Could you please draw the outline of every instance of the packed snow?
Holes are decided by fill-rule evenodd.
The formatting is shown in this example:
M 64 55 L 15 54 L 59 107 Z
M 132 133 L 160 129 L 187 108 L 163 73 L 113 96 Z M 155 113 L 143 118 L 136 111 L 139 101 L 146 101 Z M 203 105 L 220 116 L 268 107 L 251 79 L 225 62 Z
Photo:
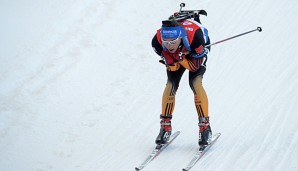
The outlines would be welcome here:
M 128 171 L 141 164 L 155 146 L 154 141 L 159 131 L 159 117 L 161 110 L 161 98 L 166 81 L 165 67 L 158 62 L 159 58 L 151 48 L 151 40 L 162 21 L 179 9 L 180 1 L 152 1 L 66 0 L 21 1 L 12 0 L 0 2 L 0 144 L 0 171 L 48 171 L 53 170 Z M 264 28 L 262 32 L 256 32 L 213 46 L 207 62 L 207 69 L 203 81 L 209 100 L 211 126 L 214 133 L 221 132 L 221 137 L 203 157 L 192 170 L 217 171 L 233 170 L 238 171 L 270 171 L 274 170 L 291 171 L 298 170 L 298 74 L 297 70 L 298 66 L 298 36 L 297 31 L 298 1 L 290 0 L 247 0 L 237 1 L 233 0 L 217 1 L 206 0 L 192 1 L 187 0 L 185 9 L 206 9 L 208 16 L 202 16 L 201 21 L 209 31 L 211 41 L 215 42 L 260 27 Z M 188 72 L 183 76 L 176 98 L 176 107 L 172 118 L 173 131 L 180 130 L 181 134 L 172 144 L 144 169 L 144 171 L 164 170 L 168 171 L 181 170 L 191 159 L 197 148 L 198 122 L 191 89 L 188 84 Z

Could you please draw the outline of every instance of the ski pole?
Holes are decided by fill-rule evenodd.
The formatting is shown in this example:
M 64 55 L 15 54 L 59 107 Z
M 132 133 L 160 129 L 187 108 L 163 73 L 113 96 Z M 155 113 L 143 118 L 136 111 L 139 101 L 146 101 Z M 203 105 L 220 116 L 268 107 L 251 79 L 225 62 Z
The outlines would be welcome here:
M 205 46 L 205 47 L 209 47 L 223 42 L 237 37 L 242 36 L 249 33 L 256 31 L 257 31 L 261 32 L 262 30 L 262 28 L 261 27 L 257 27 L 257 29 L 256 29 L 242 33 L 228 38 L 221 40 L 211 44 Z

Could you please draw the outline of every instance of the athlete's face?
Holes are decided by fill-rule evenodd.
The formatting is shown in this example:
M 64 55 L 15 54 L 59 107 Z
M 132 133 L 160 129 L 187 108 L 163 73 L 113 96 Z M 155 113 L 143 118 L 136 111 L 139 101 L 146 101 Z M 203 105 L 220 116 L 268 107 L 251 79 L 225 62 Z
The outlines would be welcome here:
M 174 39 L 170 38 L 162 39 L 162 41 L 163 45 L 167 48 L 170 53 L 175 53 L 178 48 L 181 41 L 181 37 L 179 35 L 179 37 Z

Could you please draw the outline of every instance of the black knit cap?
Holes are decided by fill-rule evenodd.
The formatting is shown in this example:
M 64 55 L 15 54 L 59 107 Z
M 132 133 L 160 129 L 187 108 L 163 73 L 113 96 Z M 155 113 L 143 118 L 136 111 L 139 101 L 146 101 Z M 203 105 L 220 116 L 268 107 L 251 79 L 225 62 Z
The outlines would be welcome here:
M 162 27 L 175 27 L 180 25 L 178 22 L 173 19 L 168 19 L 170 20 L 166 20 L 162 21 Z

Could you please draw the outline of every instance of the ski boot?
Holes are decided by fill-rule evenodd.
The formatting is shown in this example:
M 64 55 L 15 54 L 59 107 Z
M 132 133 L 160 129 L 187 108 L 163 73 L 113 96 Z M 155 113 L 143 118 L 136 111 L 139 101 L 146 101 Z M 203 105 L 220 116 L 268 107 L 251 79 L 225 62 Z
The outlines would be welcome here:
M 209 117 L 199 117 L 199 125 L 198 123 L 199 129 L 199 140 L 198 142 L 199 146 L 206 146 L 210 144 L 211 142 L 212 137 L 212 133 L 211 128 L 209 122 Z
M 171 115 L 169 116 L 160 116 L 161 118 L 160 124 L 161 126 L 159 134 L 156 139 L 155 142 L 158 145 L 162 144 L 166 144 L 169 140 L 171 133 L 172 130 L 171 125 L 171 121 L 172 117 Z

